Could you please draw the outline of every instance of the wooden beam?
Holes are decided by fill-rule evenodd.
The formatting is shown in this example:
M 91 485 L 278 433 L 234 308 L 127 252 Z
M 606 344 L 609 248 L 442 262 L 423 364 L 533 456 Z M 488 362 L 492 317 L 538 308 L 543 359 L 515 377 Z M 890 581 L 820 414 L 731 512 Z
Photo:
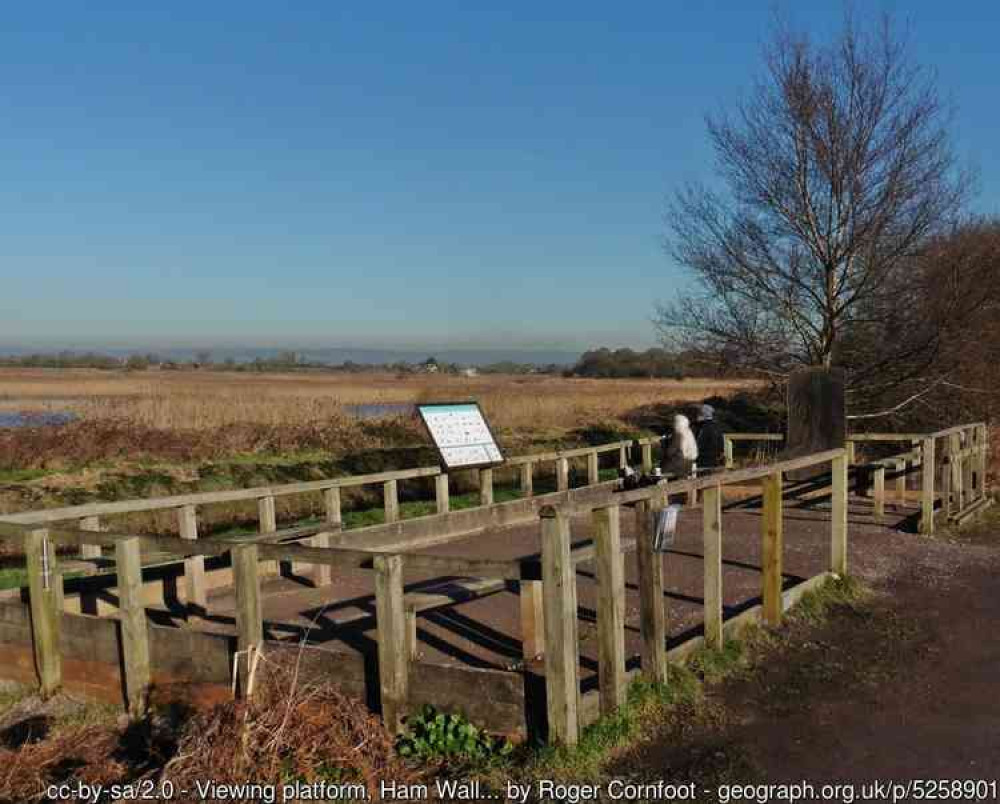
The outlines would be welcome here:
M 848 469 L 846 456 L 842 455 L 832 459 L 831 474 L 831 572 L 843 575 L 847 572 L 847 545 L 848 505 Z
M 397 482 L 394 478 L 383 483 L 383 497 L 384 519 L 385 523 L 392 523 L 396 522 L 400 519 L 399 510 L 398 487 Z
M 733 440 L 728 435 L 724 435 L 724 445 L 725 467 L 727 469 L 732 469 L 735 467 L 733 446 Z
M 782 475 L 777 471 L 765 480 L 763 486 L 762 545 L 762 562 L 763 566 L 762 587 L 763 614 L 765 623 L 772 626 L 780 626 L 782 617 L 783 538 L 782 503 Z
M 876 523 L 881 523 L 884 521 L 885 509 L 885 478 L 886 470 L 884 466 L 878 466 L 874 468 L 874 519 Z
M 142 569 L 139 537 L 119 541 L 115 546 L 117 585 L 119 604 L 119 619 L 126 694 L 129 714 L 132 719 L 142 719 L 147 712 L 149 687 L 151 682 L 150 655 L 147 620 L 142 597 Z
M 567 458 L 562 457 L 557 459 L 555 464 L 556 468 L 557 491 L 566 491 L 569 487 L 569 466 Z
M 906 475 L 907 463 L 906 459 L 900 459 L 895 462 L 895 469 L 896 473 L 894 498 L 901 504 L 906 498 Z
M 595 450 L 587 454 L 587 481 L 588 485 L 595 485 L 600 482 L 599 467 L 599 453 Z
M 435 492 L 436 514 L 447 514 L 450 510 L 450 502 L 449 475 L 446 473 L 441 473 L 435 479 Z
M 270 533 L 277 531 L 275 501 L 273 496 L 269 495 L 258 499 L 258 516 L 260 533 Z M 277 566 L 273 563 L 265 564 L 261 569 L 262 574 L 273 574 L 277 572 L 284 575 L 292 575 L 292 569 L 291 564 L 287 562 L 281 562 Z
M 662 684 L 666 679 L 667 664 L 665 651 L 666 631 L 664 604 L 664 586 L 662 556 L 653 550 L 654 518 L 659 512 L 647 502 L 640 502 L 635 505 L 638 576 L 640 604 L 641 662 L 643 674 L 651 681 Z
M 207 593 L 205 577 L 204 556 L 200 555 L 191 555 L 184 560 L 184 597 L 187 607 L 187 614 L 190 620 L 207 615 Z M 194 541 L 198 539 L 197 513 L 195 506 L 189 505 L 177 508 L 179 538 Z
M 611 714 L 625 702 L 626 685 L 625 678 L 625 588 L 623 555 L 621 547 L 620 522 L 620 510 L 617 505 L 595 510 L 593 514 L 594 539 L 596 554 L 595 566 L 598 586 L 597 605 L 597 617 L 599 652 L 599 670 L 598 674 L 602 714 Z
M 59 571 L 55 547 L 49 540 L 49 535 L 46 529 L 28 531 L 24 536 L 24 547 L 28 577 L 30 612 L 34 658 L 39 681 L 39 693 L 42 698 L 47 698 L 56 693 L 62 684 L 61 637 L 62 602 L 62 578 Z
M 261 546 L 255 545 L 233 547 L 231 554 L 233 578 L 236 596 L 236 608 L 235 615 L 237 631 L 237 648 L 239 656 L 237 663 L 237 676 L 238 688 L 244 697 L 250 694 L 249 673 L 252 665 L 251 656 L 263 645 L 263 624 L 258 559 Z
M 484 468 L 479 470 L 479 480 L 480 506 L 490 506 L 494 504 L 493 468 Z
M 648 443 L 641 443 L 641 453 L 642 471 L 647 474 L 651 472 L 653 468 L 652 448 L 652 444 Z
M 522 647 L 522 654 L 525 660 L 532 660 L 544 654 L 545 646 L 544 613 L 542 587 L 542 581 L 521 580 L 519 584 L 519 601 Z
M 628 442 L 620 443 L 619 450 L 619 468 L 626 468 L 628 465 Z
M 530 462 L 526 462 L 521 465 L 520 474 L 520 491 L 525 498 L 533 496 L 533 470 L 534 464 Z
M 388 730 L 395 734 L 401 732 L 408 694 L 409 658 L 407 642 L 403 586 L 403 558 L 398 555 L 380 555 L 375 558 L 375 587 L 378 665 L 381 708 L 384 722 Z
M 570 556 L 570 533 L 568 517 L 547 506 L 541 513 L 541 529 L 545 640 L 545 675 L 549 741 L 571 746 L 577 744 L 579 733 L 579 689 L 578 676 L 579 652 L 577 622 L 577 602 L 575 568 Z
M 100 544 L 85 544 L 81 546 L 80 554 L 83 559 L 93 559 L 102 557 Z M 100 530 L 100 522 L 99 517 L 93 516 L 80 518 L 79 525 L 80 530 L 96 532 Z
M 921 460 L 922 470 L 921 509 L 920 532 L 930 536 L 934 531 L 934 518 L 935 496 L 934 480 L 935 468 L 935 438 L 931 436 L 923 439 Z
M 714 649 L 721 649 L 723 645 L 723 577 L 722 554 L 722 495 L 720 486 L 703 489 L 703 552 L 704 564 L 703 568 L 704 624 L 705 641 L 707 646 Z

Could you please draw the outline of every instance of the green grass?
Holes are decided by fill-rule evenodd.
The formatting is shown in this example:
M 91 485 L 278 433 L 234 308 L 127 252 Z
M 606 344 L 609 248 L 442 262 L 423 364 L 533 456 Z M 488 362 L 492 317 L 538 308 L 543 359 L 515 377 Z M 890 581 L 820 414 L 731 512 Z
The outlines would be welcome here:
M 31 481 L 54 473 L 53 470 L 39 469 L 0 469 L 0 483 L 22 483 Z

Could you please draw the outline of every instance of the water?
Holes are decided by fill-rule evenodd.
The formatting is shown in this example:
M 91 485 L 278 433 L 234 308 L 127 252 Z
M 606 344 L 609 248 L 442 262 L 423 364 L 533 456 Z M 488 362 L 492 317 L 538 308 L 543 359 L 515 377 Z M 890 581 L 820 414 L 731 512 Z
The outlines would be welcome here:
M 349 414 L 360 419 L 366 419 L 405 415 L 412 415 L 417 407 L 411 403 L 364 403 L 362 404 L 346 405 L 345 408 Z
M 65 424 L 78 418 L 77 414 L 70 412 L 0 412 L 0 428 L 34 427 L 43 426 L 53 426 Z

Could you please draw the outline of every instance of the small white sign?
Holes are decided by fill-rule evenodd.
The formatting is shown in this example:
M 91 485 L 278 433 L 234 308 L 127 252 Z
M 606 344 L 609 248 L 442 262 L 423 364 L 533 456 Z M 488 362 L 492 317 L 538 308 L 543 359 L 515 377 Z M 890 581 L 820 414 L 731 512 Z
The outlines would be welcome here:
M 439 452 L 446 469 L 482 467 L 502 463 L 503 456 L 477 402 L 418 405 L 418 410 Z

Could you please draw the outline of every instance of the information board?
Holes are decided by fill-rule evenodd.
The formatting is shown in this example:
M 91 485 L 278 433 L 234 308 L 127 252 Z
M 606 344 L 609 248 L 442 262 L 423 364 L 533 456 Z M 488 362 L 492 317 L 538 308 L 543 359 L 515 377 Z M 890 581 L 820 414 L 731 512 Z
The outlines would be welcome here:
M 474 402 L 464 403 L 447 403 L 418 405 L 419 413 L 438 450 L 445 468 L 450 469 L 485 467 L 502 463 L 503 456 L 478 404 Z

